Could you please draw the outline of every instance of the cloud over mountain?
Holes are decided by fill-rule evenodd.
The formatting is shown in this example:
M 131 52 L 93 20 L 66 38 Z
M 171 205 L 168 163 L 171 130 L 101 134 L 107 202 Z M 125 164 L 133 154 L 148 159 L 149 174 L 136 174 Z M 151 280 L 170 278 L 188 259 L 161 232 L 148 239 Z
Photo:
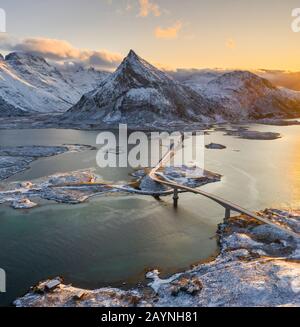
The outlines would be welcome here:
M 91 65 L 106 69 L 114 68 L 119 65 L 122 59 L 121 55 L 104 50 L 94 50 L 77 48 L 68 42 L 63 40 L 44 38 L 27 38 L 20 40 L 5 36 L 0 37 L 0 49 L 7 51 L 19 51 L 39 55 L 51 60 L 58 61 L 77 61 L 87 65 Z

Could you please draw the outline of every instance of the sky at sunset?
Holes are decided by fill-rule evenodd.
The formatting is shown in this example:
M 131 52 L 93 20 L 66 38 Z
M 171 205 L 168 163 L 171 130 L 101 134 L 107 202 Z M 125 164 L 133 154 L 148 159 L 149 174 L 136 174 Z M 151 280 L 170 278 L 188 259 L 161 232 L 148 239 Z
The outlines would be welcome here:
M 69 60 L 78 61 L 108 69 L 113 69 L 127 53 L 132 48 L 140 55 L 152 63 L 167 68 L 217 68 L 266 69 L 276 69 L 300 71 L 300 33 L 294 33 L 291 28 L 292 19 L 292 10 L 300 6 L 300 0 L 188 0 L 182 1 L 174 0 L 44 0 L 1 0 L 0 7 L 6 11 L 7 21 L 7 33 L 0 33 L 0 48 L 3 53 L 16 50 L 29 51 L 43 55 L 49 59 L 60 61 Z

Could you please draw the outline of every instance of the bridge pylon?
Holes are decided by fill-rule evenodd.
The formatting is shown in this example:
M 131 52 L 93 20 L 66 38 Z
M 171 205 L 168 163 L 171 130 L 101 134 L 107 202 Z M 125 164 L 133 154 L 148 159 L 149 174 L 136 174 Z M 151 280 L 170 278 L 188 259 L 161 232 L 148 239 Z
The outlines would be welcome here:
M 174 208 L 178 208 L 178 204 L 179 198 L 178 189 L 176 188 L 174 188 L 173 199 Z

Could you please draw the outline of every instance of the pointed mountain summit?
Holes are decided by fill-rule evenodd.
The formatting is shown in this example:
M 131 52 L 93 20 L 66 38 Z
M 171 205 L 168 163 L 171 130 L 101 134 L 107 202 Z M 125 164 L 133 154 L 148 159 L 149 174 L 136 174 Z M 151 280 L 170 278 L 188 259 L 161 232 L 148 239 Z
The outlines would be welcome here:
M 130 50 L 129 54 L 123 61 L 119 67 L 116 72 L 116 77 L 120 75 L 125 76 L 130 80 L 135 79 L 135 82 L 139 82 L 142 84 L 145 82 L 171 82 L 171 77 L 159 70 L 155 67 L 140 57 L 132 50 Z
M 79 102 L 66 113 L 64 117 L 67 121 L 79 122 L 83 121 L 96 124 L 102 123 L 110 125 L 116 125 L 120 123 L 125 123 L 139 127 L 147 126 L 155 124 L 166 123 L 174 121 L 178 122 L 187 121 L 207 121 L 214 116 L 214 109 L 213 102 L 205 100 L 202 96 L 190 88 L 181 84 L 140 57 L 133 51 L 132 49 L 115 72 L 103 81 L 97 89 L 84 95 Z

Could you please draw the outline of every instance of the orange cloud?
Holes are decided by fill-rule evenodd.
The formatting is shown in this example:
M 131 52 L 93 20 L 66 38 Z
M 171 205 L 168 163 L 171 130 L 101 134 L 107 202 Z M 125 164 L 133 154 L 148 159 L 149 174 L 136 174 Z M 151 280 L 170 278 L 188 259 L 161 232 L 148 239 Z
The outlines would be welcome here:
M 157 27 L 155 30 L 155 36 L 160 39 L 176 39 L 178 35 L 178 34 L 182 27 L 182 23 L 179 21 L 172 26 L 167 28 L 165 28 Z
M 98 50 L 100 51 L 85 49 L 80 49 L 73 46 L 68 41 L 54 39 L 42 38 L 29 38 L 21 40 L 14 40 L 7 38 L 0 38 L 0 46 L 3 50 L 12 51 L 18 51 L 27 52 L 40 55 L 46 58 L 58 61 L 66 61 L 71 60 L 80 61 L 86 64 L 88 64 L 105 67 L 114 67 L 121 62 L 123 56 L 104 50 Z
M 139 0 L 140 8 L 140 12 L 138 16 L 141 17 L 146 17 L 150 15 L 152 13 L 154 16 L 159 17 L 161 14 L 161 12 L 158 4 L 154 3 L 149 0 Z

